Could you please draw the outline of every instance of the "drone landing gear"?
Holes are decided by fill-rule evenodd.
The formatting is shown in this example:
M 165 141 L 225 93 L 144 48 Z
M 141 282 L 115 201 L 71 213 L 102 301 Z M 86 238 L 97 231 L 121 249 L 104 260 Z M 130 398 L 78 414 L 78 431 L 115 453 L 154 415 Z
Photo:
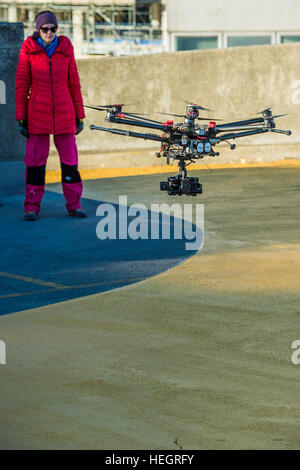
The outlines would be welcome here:
M 180 196 L 184 194 L 185 195 L 195 196 L 198 194 L 202 194 L 202 184 L 198 183 L 198 178 L 194 177 L 187 177 L 187 173 L 185 161 L 179 161 L 178 165 L 181 173 L 173 177 L 169 177 L 166 182 L 160 182 L 160 191 L 167 191 L 169 195 L 176 195 Z

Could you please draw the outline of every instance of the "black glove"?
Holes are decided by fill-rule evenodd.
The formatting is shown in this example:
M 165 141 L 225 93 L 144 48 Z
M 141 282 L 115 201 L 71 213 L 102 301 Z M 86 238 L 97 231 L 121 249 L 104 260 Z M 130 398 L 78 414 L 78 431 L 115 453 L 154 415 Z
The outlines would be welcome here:
M 25 120 L 21 120 L 19 121 L 18 122 L 18 130 L 20 133 L 22 135 L 27 138 L 29 138 L 29 135 L 27 125 L 27 121 Z
M 74 135 L 77 135 L 83 130 L 84 126 L 84 124 L 83 119 L 76 118 L 76 134 Z

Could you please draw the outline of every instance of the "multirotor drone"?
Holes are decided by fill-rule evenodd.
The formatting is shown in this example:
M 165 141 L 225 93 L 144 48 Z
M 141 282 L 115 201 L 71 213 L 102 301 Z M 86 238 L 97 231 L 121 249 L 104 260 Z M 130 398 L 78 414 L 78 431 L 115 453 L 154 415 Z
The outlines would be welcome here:
M 108 128 L 90 125 L 90 130 L 99 130 L 116 134 L 161 142 L 160 151 L 155 154 L 156 158 L 166 157 L 168 165 L 172 161 L 178 161 L 179 174 L 168 178 L 166 182 L 160 182 L 160 189 L 171 195 L 193 195 L 202 194 L 202 185 L 198 182 L 198 178 L 187 176 L 187 166 L 199 159 L 209 156 L 214 157 L 219 156 L 219 152 L 214 152 L 213 147 L 217 144 L 224 141 L 228 143 L 233 151 L 237 146 L 227 141 L 232 139 L 269 132 L 291 135 L 291 130 L 277 130 L 274 119 L 285 115 L 273 115 L 270 107 L 262 111 L 260 117 L 221 124 L 216 123 L 217 119 L 199 117 L 199 110 L 209 110 L 199 105 L 187 102 L 185 115 L 161 113 L 170 116 L 184 118 L 184 122 L 176 124 L 172 119 L 162 122 L 146 118 L 144 114 L 122 112 L 123 104 L 96 106 L 84 105 L 88 108 L 106 112 L 105 121 L 162 131 L 160 135 L 149 133 L 140 133 L 122 129 Z M 209 124 L 199 124 L 194 121 L 209 121 Z

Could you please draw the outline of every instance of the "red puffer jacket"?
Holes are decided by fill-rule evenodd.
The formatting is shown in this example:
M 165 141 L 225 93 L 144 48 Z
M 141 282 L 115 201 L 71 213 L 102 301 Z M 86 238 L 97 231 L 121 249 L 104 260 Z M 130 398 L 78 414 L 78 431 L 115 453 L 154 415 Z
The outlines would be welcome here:
M 73 47 L 69 39 L 64 36 L 58 36 L 58 45 L 50 60 L 45 51 L 33 37 L 29 37 L 24 41 L 20 53 L 16 77 L 16 120 L 27 120 L 29 134 L 76 134 L 76 119 L 85 117 L 80 87 L 79 77 L 74 57 Z

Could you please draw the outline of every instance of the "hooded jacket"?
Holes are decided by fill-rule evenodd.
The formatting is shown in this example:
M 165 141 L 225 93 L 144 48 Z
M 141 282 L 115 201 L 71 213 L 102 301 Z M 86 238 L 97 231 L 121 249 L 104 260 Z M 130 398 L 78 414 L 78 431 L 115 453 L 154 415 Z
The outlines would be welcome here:
M 36 39 L 32 36 L 27 38 L 23 43 L 20 53 L 16 77 L 16 120 L 27 120 L 29 134 L 76 134 L 76 119 L 85 117 L 78 73 L 74 56 L 73 47 L 70 40 L 64 36 L 58 36 L 58 45 L 50 60 L 43 47 L 39 45 Z

